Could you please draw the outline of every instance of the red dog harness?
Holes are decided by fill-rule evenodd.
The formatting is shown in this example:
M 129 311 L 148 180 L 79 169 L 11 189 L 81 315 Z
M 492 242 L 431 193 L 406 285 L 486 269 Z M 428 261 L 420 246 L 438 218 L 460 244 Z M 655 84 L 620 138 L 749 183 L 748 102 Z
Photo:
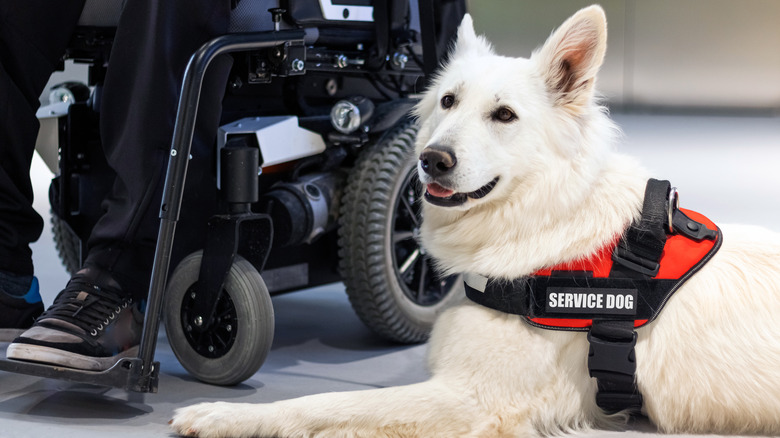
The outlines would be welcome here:
M 721 245 L 722 237 L 719 227 L 701 214 L 678 208 L 676 190 L 670 187 L 669 182 L 650 179 L 646 189 L 642 214 L 613 248 L 601 251 L 588 259 L 541 270 L 530 276 L 510 281 L 489 279 L 478 276 L 466 276 L 466 295 L 473 301 L 490 308 L 513 314 L 522 315 L 529 324 L 546 329 L 587 331 L 590 348 L 588 363 L 590 375 L 597 378 L 599 390 L 597 396 L 598 405 L 608 411 L 642 408 L 642 398 L 634 383 L 636 329 L 654 320 L 674 292 L 712 257 Z

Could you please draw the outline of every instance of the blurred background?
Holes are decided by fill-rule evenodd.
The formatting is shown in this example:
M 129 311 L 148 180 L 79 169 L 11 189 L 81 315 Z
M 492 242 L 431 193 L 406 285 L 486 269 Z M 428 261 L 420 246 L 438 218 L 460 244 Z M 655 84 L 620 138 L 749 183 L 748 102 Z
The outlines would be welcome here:
M 608 22 L 608 48 L 605 63 L 600 73 L 598 87 L 612 109 L 692 110 L 698 112 L 720 112 L 780 115 L 780 0 L 603 0 L 598 2 L 606 11 Z M 476 30 L 490 39 L 499 53 L 511 56 L 529 57 L 533 50 L 541 45 L 554 28 L 579 9 L 595 2 L 586 0 L 467 0 L 468 9 L 474 18 Z M 68 61 L 66 71 L 54 73 L 50 85 L 73 79 L 86 80 L 87 67 Z M 41 98 L 48 100 L 48 91 Z
M 605 63 L 600 73 L 598 87 L 613 109 L 649 108 L 663 110 L 685 110 L 743 112 L 780 114 L 780 0 L 603 0 L 599 2 L 606 11 L 608 22 L 608 47 Z M 469 11 L 473 16 L 477 32 L 486 35 L 493 43 L 498 52 L 506 55 L 528 57 L 534 49 L 542 44 L 551 31 L 577 10 L 595 2 L 583 0 L 468 0 Z

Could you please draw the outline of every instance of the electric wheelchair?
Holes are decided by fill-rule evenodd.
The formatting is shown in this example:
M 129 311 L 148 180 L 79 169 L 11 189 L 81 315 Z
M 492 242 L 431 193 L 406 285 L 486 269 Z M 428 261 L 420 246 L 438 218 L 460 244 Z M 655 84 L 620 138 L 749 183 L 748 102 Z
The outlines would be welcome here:
M 106 372 L 87 372 L 12 361 L 0 361 L 0 369 L 151 393 L 157 390 L 159 364 L 153 360 L 160 320 L 164 321 L 169 344 L 185 369 L 201 381 L 223 385 L 237 384 L 253 375 L 266 359 L 273 337 L 274 318 L 270 295 L 343 280 L 353 308 L 364 323 L 382 338 L 405 343 L 425 341 L 437 313 L 458 298 L 461 282 L 455 277 L 440 277 L 418 242 L 420 190 L 412 151 L 417 129 L 409 114 L 417 96 L 443 56 L 466 8 L 463 0 L 239 0 L 232 14 L 229 34 L 210 41 L 193 54 L 184 78 L 160 213 L 161 222 L 139 357 L 122 359 Z M 38 113 L 42 123 L 38 150 L 56 174 L 50 189 L 54 240 L 64 265 L 72 272 L 79 268 L 89 232 L 101 214 L 100 202 L 111 187 L 112 172 L 102 155 L 98 127 L 102 81 L 123 0 L 88 0 L 66 57 L 89 65 L 89 86 L 67 82 L 52 90 L 53 104 Z M 223 121 L 214 146 L 214 170 L 206 179 L 186 180 L 187 170 L 201 82 L 211 60 L 226 53 L 234 58 L 223 104 Z M 197 211 L 180 211 L 185 180 L 206 194 Z

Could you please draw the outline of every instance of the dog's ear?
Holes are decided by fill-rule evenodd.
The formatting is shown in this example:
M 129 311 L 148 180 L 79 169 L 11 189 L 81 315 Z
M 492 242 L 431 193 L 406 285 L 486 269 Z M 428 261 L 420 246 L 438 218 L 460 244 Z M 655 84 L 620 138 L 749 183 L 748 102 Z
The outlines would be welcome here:
M 606 19 L 604 11 L 600 6 L 594 5 L 581 10 L 564 22 L 548 39 L 542 48 L 533 54 L 532 59 L 536 60 L 543 76 L 548 90 L 554 98 L 555 105 L 561 107 L 573 114 L 580 114 L 591 101 L 597 73 L 602 64 L 606 50 Z
M 473 19 L 467 12 L 464 16 L 457 32 L 457 36 L 454 47 L 452 51 L 451 57 L 457 57 L 471 55 L 492 54 L 492 49 L 491 45 L 483 36 L 477 36 L 473 26 Z

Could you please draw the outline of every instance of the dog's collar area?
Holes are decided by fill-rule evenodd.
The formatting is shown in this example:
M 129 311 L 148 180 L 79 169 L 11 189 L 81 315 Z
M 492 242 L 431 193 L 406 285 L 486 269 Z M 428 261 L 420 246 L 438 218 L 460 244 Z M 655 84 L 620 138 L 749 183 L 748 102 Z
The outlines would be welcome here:
M 588 360 L 589 372 L 598 382 L 597 404 L 606 411 L 615 412 L 627 409 L 640 411 L 643 400 L 634 383 L 636 328 L 655 319 L 673 293 L 711 258 L 719 248 L 722 240 L 720 231 L 716 225 L 700 214 L 678 208 L 676 190 L 672 190 L 669 182 L 651 179 L 647 183 L 641 218 L 630 227 L 611 252 L 603 251 L 587 260 L 542 270 L 530 276 L 510 281 L 492 279 L 472 274 L 464 275 L 466 295 L 476 303 L 504 312 L 523 316 L 529 324 L 546 329 L 587 331 L 590 348 Z
M 444 207 L 454 207 L 464 204 L 469 198 L 474 199 L 481 199 L 491 192 L 498 182 L 500 177 L 495 177 L 491 182 L 472 192 L 466 193 L 458 193 L 445 197 L 438 197 L 431 194 L 430 192 L 426 191 L 423 198 L 428 202 L 434 205 Z

